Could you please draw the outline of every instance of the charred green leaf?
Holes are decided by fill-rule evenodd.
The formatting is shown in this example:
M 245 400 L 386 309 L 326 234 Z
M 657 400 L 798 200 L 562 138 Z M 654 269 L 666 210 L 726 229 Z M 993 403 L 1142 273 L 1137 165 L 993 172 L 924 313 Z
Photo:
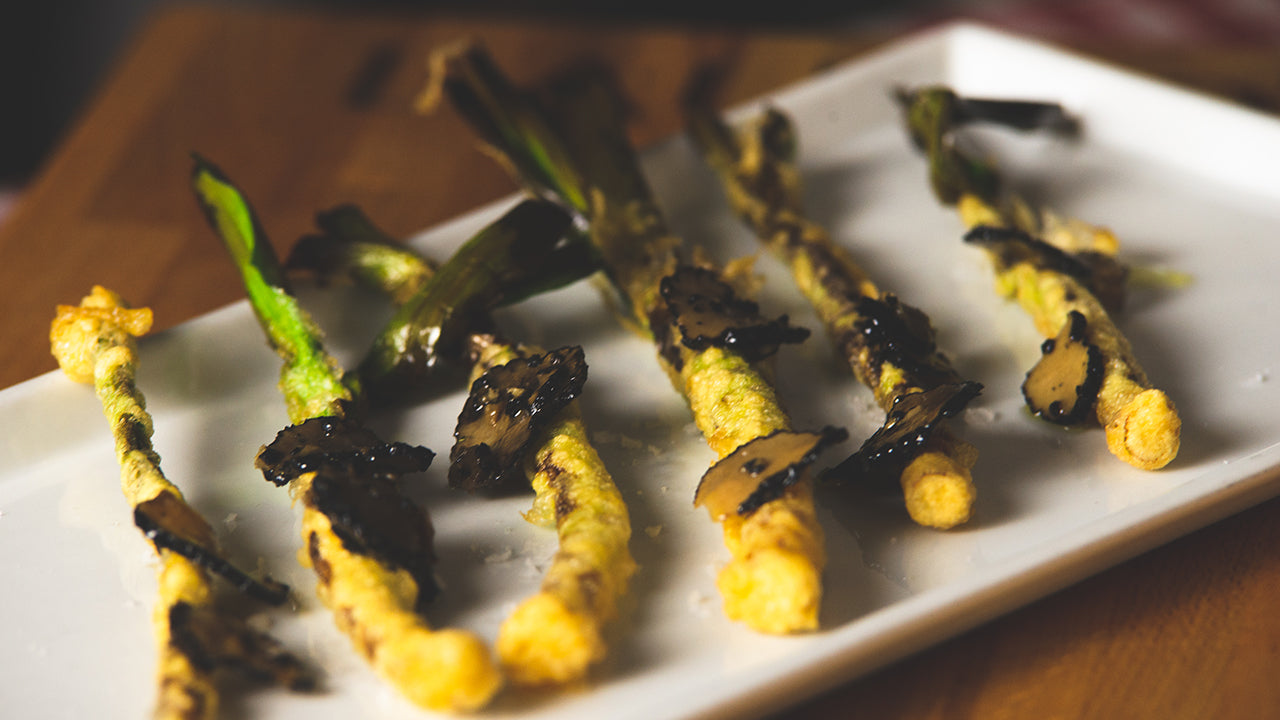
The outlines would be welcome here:
M 571 231 L 571 216 L 552 203 L 525 200 L 476 234 L 406 302 L 384 328 L 358 370 L 370 393 L 386 398 L 423 385 L 432 372 L 459 349 L 462 339 L 475 327 L 476 317 L 503 303 L 517 287 L 527 291 L 531 279 L 551 270 L 558 256 L 553 252 Z
M 345 279 L 390 293 L 397 303 L 405 302 L 426 283 L 432 273 L 432 267 L 380 229 L 356 205 L 347 204 L 316 214 L 316 224 L 320 232 L 303 236 L 292 248 L 285 264 L 288 272 L 306 274 L 323 284 Z
M 942 87 L 926 87 L 911 91 L 899 89 L 895 95 L 906 113 L 908 129 L 913 143 L 928 156 L 931 187 L 939 200 L 945 204 L 955 204 L 964 193 L 971 193 L 987 200 L 995 198 L 999 191 L 999 180 L 994 168 L 986 163 L 970 158 L 956 148 L 956 139 L 953 130 L 957 121 L 959 98 L 954 92 Z
M 1065 136 L 1072 136 L 1079 133 L 1079 120 L 1068 113 L 1061 104 L 1052 102 L 1019 100 L 956 97 L 952 121 L 957 125 L 983 122 L 995 124 L 1019 131 L 1043 130 Z

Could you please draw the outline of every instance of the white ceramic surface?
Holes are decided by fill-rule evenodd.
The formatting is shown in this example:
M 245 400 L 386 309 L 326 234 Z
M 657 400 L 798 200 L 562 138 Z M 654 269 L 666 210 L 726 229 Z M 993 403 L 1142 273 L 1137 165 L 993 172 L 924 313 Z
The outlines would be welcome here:
M 717 529 L 689 500 L 710 455 L 644 342 L 622 333 L 586 283 L 527 303 L 500 316 L 510 335 L 549 346 L 583 343 L 591 369 L 582 411 L 631 507 L 638 574 L 608 660 L 586 690 L 555 696 L 503 695 L 486 717 L 742 717 L 766 712 L 921 648 L 1278 492 L 1280 455 L 1280 320 L 1273 274 L 1280 265 L 1280 122 L 980 27 L 957 25 L 891 46 L 768 98 L 797 118 L 810 209 L 885 287 L 929 312 L 959 370 L 987 387 L 956 428 L 980 449 L 977 514 L 968 526 L 945 534 L 913 527 L 892 497 L 823 495 L 829 562 L 822 632 L 798 637 L 764 637 L 722 619 L 713 573 L 726 556 Z M 1101 431 L 1065 432 L 1033 420 L 1022 409 L 1018 386 L 1040 340 L 1021 311 L 995 298 L 984 257 L 960 242 L 961 224 L 929 196 L 923 162 L 907 145 L 888 91 L 894 84 L 935 81 L 978 95 L 1059 99 L 1085 121 L 1086 137 L 1077 143 L 985 133 L 981 137 L 1009 170 L 1064 212 L 1112 226 L 1122 239 L 1125 260 L 1191 272 L 1195 280 L 1188 288 L 1138 291 L 1120 322 L 1154 380 L 1174 397 L 1185 420 L 1182 453 L 1171 467 L 1155 474 L 1133 470 L 1107 454 Z M 7 580 L 0 596 L 0 693 L 6 717 L 144 718 L 152 701 L 153 650 L 147 614 L 154 586 L 151 552 L 129 521 L 104 420 L 91 390 L 51 373 L 0 392 L 0 564 Z M 313 580 L 295 561 L 298 522 L 286 496 L 252 470 L 252 456 L 287 420 L 274 386 L 277 364 L 243 302 L 143 341 L 140 381 L 156 420 L 155 442 L 167 473 L 220 530 L 224 543 L 242 564 L 264 566 L 297 589 L 297 609 L 267 612 L 281 638 L 324 670 L 326 691 L 306 697 L 262 689 L 229 698 L 229 716 L 275 719 L 424 717 L 378 681 L 347 646 L 313 596 Z M 433 513 L 446 592 L 432 619 L 493 636 L 504 613 L 534 588 L 555 546 L 551 535 L 520 520 L 527 498 L 484 502 L 443 491 L 443 461 L 413 483 Z M 678 231 L 722 260 L 757 250 L 747 232 L 727 214 L 712 177 L 679 139 L 645 155 L 651 181 Z M 844 376 L 818 331 L 812 341 L 780 355 L 780 390 L 801 428 L 843 424 L 860 443 L 881 421 L 866 391 Z M 304 296 L 344 361 L 353 362 L 387 310 L 363 294 L 306 292 Z M 447 451 L 461 391 L 374 420 L 385 435 Z M 817 324 L 774 261 L 762 257 L 765 307 L 817 330 Z M 440 258 L 509 201 L 418 237 L 415 245 Z

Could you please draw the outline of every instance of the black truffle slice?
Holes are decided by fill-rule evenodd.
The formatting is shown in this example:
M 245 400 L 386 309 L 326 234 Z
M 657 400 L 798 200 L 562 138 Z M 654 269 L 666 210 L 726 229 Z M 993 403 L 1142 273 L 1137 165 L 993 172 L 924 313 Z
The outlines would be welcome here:
M 887 293 L 879 298 L 860 296 L 855 301 L 855 311 L 859 318 L 853 329 L 862 339 L 852 347 L 864 347 L 870 352 L 869 364 L 879 367 L 888 361 L 916 377 L 916 382 L 930 387 L 961 382 L 960 378 L 951 367 L 950 362 L 936 349 L 935 332 L 927 316 L 917 308 L 902 302 L 893 294 Z
M 220 552 L 210 526 L 198 513 L 172 493 L 162 492 L 153 498 L 138 504 L 134 511 L 134 523 L 157 549 L 165 549 L 180 555 L 229 581 L 239 591 L 260 601 L 273 605 L 282 604 L 288 597 L 289 587 L 270 578 L 255 579 L 229 562 Z
M 1090 418 L 1103 380 L 1105 365 L 1104 356 L 1097 346 L 1089 342 L 1086 318 L 1077 311 L 1072 311 L 1056 337 L 1045 340 L 1041 347 L 1042 357 L 1027 374 L 1022 387 L 1024 397 L 1033 414 L 1050 422 L 1063 425 L 1081 424 Z
M 1019 229 L 979 225 L 968 231 L 964 237 L 965 242 L 988 247 L 995 253 L 1001 265 L 1009 266 L 1023 262 L 1029 262 L 1038 268 L 1056 271 L 1074 278 L 1082 284 L 1111 312 L 1122 310 L 1128 269 L 1109 255 L 1091 251 L 1068 253 Z
M 757 303 L 737 297 L 732 287 L 721 280 L 715 271 L 685 265 L 661 280 L 660 292 L 681 334 L 682 344 L 692 350 L 701 351 L 713 346 L 731 349 L 752 361 L 762 359 L 775 353 L 782 343 L 801 343 L 810 334 L 807 329 L 790 325 L 785 315 L 773 320 L 762 318 Z
M 238 669 L 253 679 L 273 683 L 296 690 L 311 690 L 315 684 L 314 677 L 298 658 L 285 651 L 282 646 L 266 635 L 252 629 L 240 619 L 220 612 L 214 607 L 199 607 L 180 601 L 169 608 L 168 621 L 172 642 L 189 660 L 194 666 L 209 674 L 217 669 L 229 667 Z
M 918 309 L 902 302 L 893 294 L 885 294 L 880 299 L 862 295 L 855 301 L 857 313 L 865 319 L 860 328 L 871 344 L 889 349 L 895 354 L 907 354 L 925 356 L 935 351 L 935 332 L 926 315 Z
M 706 507 L 712 518 L 718 520 L 734 513 L 747 517 L 765 503 L 780 497 L 786 488 L 798 481 L 803 470 L 815 461 L 823 449 L 848 439 L 844 428 L 826 427 L 817 432 L 777 431 L 744 444 L 712 466 L 703 476 L 695 492 L 694 505 Z
M 435 560 L 432 548 L 434 532 L 427 513 L 409 499 L 399 487 L 399 474 L 426 470 L 434 456 L 430 449 L 399 443 L 387 443 L 355 421 L 336 417 L 316 417 L 281 431 L 272 443 L 261 450 L 255 463 L 269 480 L 283 485 L 304 474 L 314 473 L 306 501 L 329 519 L 334 533 L 349 551 L 373 557 L 387 566 L 407 571 L 418 586 L 417 603 L 419 610 L 439 592 L 432 569 Z
M 434 576 L 433 527 L 427 514 L 404 494 L 394 476 L 385 474 L 364 474 L 349 465 L 339 464 L 323 464 L 313 479 L 309 495 L 312 505 L 327 517 L 334 533 L 349 551 L 376 558 L 387 566 L 407 571 L 418 587 L 416 606 L 420 612 L 440 591 Z
M 487 371 L 473 383 L 455 430 L 456 443 L 450 452 L 449 486 L 473 492 L 515 487 L 526 480 L 522 468 L 525 453 L 540 433 L 561 410 L 579 395 L 587 379 L 587 367 L 581 347 L 571 346 L 543 354 L 515 360 Z
M 399 442 L 387 443 L 358 423 L 338 417 L 317 417 L 282 430 L 270 444 L 261 449 L 255 463 L 267 480 L 279 486 L 285 485 L 300 475 L 315 471 L 323 464 L 347 464 L 358 472 L 397 475 L 427 470 L 435 455 L 427 448 Z
M 852 455 L 829 472 L 826 477 L 835 482 L 840 483 L 855 479 L 870 479 L 877 481 L 895 478 L 908 463 L 918 456 L 941 421 L 958 413 L 981 392 L 983 385 L 975 382 L 963 382 L 937 386 L 931 389 L 904 394 L 896 398 L 884 424 Z

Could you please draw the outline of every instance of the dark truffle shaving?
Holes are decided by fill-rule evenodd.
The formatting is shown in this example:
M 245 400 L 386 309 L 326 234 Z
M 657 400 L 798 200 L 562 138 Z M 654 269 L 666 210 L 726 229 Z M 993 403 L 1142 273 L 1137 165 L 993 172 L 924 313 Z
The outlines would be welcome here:
M 474 381 L 455 429 L 456 442 L 450 452 L 449 486 L 473 492 L 515 487 L 522 483 L 527 484 L 523 470 L 523 460 L 526 452 L 557 413 L 580 394 L 587 378 L 587 368 L 581 346 L 570 346 L 546 353 L 518 359 L 490 369 Z
M 662 360 L 670 365 L 671 369 L 678 373 L 683 369 L 683 361 L 680 345 L 673 336 L 677 333 L 673 332 L 669 308 L 665 304 L 659 303 L 649 315 L 648 320 L 659 355 Z
M 180 555 L 228 581 L 240 592 L 259 601 L 272 605 L 282 605 L 289 597 L 289 587 L 270 578 L 255 579 L 229 562 L 218 550 L 211 529 L 201 516 L 170 492 L 162 492 L 154 498 L 139 504 L 134 511 L 134 523 L 157 549 L 165 549 Z
M 261 681 L 274 683 L 296 690 L 309 690 L 315 687 L 315 679 L 296 657 L 287 652 L 271 638 L 250 628 L 242 621 L 206 607 L 197 607 L 180 601 L 169 609 L 168 620 L 173 645 L 186 656 L 195 667 L 208 674 L 221 667 L 232 667 L 240 670 L 250 677 Z
M 337 461 L 347 463 L 365 473 L 401 474 L 426 470 L 435 456 L 428 448 L 399 442 L 387 443 L 359 424 L 335 417 L 317 417 L 279 432 L 274 441 L 260 451 L 255 463 L 267 480 L 281 487 L 303 474 L 315 471 L 320 464 Z
M 890 349 L 898 354 L 927 355 L 935 350 L 935 333 L 927 317 L 920 310 L 901 302 L 893 294 L 886 294 L 879 299 L 863 296 L 856 299 L 858 314 L 864 318 L 860 326 L 871 343 Z
M 1021 389 L 1027 404 L 1035 415 L 1053 423 L 1064 425 L 1080 424 L 1090 418 L 1104 377 L 1105 359 L 1100 349 L 1088 341 L 1086 318 L 1079 311 L 1072 311 L 1058 336 L 1045 340 L 1041 347 L 1042 357 L 1027 374 Z
M 883 426 L 867 439 L 857 451 L 826 474 L 825 478 L 840 484 L 856 479 L 868 479 L 876 482 L 896 478 L 911 460 L 918 456 L 941 421 L 957 414 L 982 391 L 982 385 L 973 381 L 939 386 L 926 391 L 911 392 L 896 398 Z
M 354 421 L 336 417 L 316 417 L 281 431 L 273 442 L 260 451 L 256 463 L 269 481 L 283 485 L 304 474 L 314 473 L 307 502 L 328 517 L 334 532 L 349 551 L 371 556 L 389 566 L 407 571 L 418 585 L 418 610 L 433 599 L 439 589 L 433 574 L 434 556 L 432 550 L 433 529 L 427 514 L 404 495 L 397 481 L 400 474 L 427 470 L 434 455 L 426 448 L 399 443 L 386 443 Z
M 878 298 L 859 296 L 852 302 L 859 319 L 854 328 L 862 335 L 853 347 L 866 347 L 869 353 L 868 364 L 875 368 L 888 361 L 915 377 L 915 381 L 931 387 L 962 382 L 945 357 L 937 351 L 934 330 L 927 316 L 915 307 L 899 301 L 895 295 L 887 293 Z M 878 380 L 872 379 L 869 384 L 876 384 Z
M 1109 255 L 1095 252 L 1068 253 L 1019 229 L 1013 228 L 978 225 L 964 235 L 965 242 L 989 247 L 994 251 L 1000 265 L 1007 267 L 1026 261 L 1039 268 L 1062 273 L 1075 279 L 1087 287 L 1110 312 L 1122 309 L 1124 298 L 1124 285 L 1128 272 L 1126 268 Z
M 413 578 L 418 588 L 416 609 L 420 611 L 433 600 L 439 590 L 433 571 L 435 559 L 432 547 L 434 531 L 427 515 L 402 493 L 395 477 L 383 474 L 365 474 L 353 472 L 350 466 L 338 463 L 321 467 L 312 481 L 310 496 L 312 504 L 328 518 L 334 531 L 348 550 L 378 558 L 386 565 L 406 570 Z
M 801 343 L 810 334 L 807 329 L 789 325 L 787 315 L 768 321 L 760 315 L 757 303 L 736 296 L 732 287 L 721 280 L 714 271 L 685 265 L 661 280 L 660 291 L 680 331 L 682 344 L 691 350 L 702 351 L 712 346 L 731 349 L 751 361 L 759 360 L 774 354 L 782 343 Z
M 817 432 L 777 431 L 744 444 L 712 466 L 703 476 L 695 492 L 694 506 L 705 506 L 715 519 L 733 512 L 748 517 L 766 503 L 780 497 L 786 489 L 797 482 L 805 469 L 814 462 L 822 451 L 847 439 L 848 435 L 844 429 L 828 426 Z

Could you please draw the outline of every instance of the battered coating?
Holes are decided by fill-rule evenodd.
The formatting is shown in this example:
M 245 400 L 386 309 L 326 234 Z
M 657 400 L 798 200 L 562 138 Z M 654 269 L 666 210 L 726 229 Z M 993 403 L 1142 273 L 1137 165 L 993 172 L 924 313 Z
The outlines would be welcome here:
M 433 630 L 416 610 L 420 589 L 409 573 L 374 555 L 355 552 L 347 547 L 315 500 L 311 485 L 316 473 L 304 473 L 290 480 L 290 490 L 303 507 L 303 550 L 299 560 L 313 568 L 319 581 L 318 594 L 330 609 L 336 623 L 375 670 L 407 698 L 426 709 L 446 711 L 470 711 L 485 705 L 502 685 L 502 675 L 481 640 L 460 630 Z M 336 360 L 324 350 L 314 323 L 287 289 L 275 254 L 248 202 L 219 170 L 197 157 L 192 183 L 206 216 L 236 262 L 247 293 L 271 345 L 282 360 L 280 387 L 292 422 L 297 425 L 319 417 L 344 417 L 356 398 Z
M 626 303 L 625 324 L 654 342 L 662 367 L 687 400 L 710 446 L 722 457 L 747 440 L 787 426 L 785 416 L 758 370 L 739 356 L 723 363 L 720 359 L 733 354 L 714 347 L 701 351 L 702 360 L 681 344 L 680 331 L 661 298 L 661 281 L 677 269 L 680 240 L 671 233 L 649 190 L 625 131 L 622 103 L 606 80 L 594 75 L 558 86 L 553 103 L 539 104 L 510 84 L 481 47 L 470 44 L 444 48 L 432 57 L 432 80 L 425 96 L 431 105 L 445 95 L 478 132 L 504 167 L 537 196 L 553 196 L 580 215 L 607 275 Z M 745 523 L 725 522 L 725 541 L 733 557 L 721 574 L 726 614 L 764 632 L 791 632 L 816 628 L 823 565 L 822 534 L 816 519 L 808 480 L 803 480 L 781 499 L 768 503 Z M 752 409 L 728 407 L 737 400 L 746 400 Z M 726 395 L 734 388 L 755 390 L 738 396 Z
M 1007 266 L 996 265 L 996 290 L 1000 295 L 1016 300 L 1032 318 L 1039 332 L 1047 338 L 1054 337 L 1067 322 L 1070 312 L 1079 312 L 1087 322 L 1089 340 L 1102 352 L 1105 362 L 1103 379 L 1095 407 L 1096 418 L 1105 431 L 1108 448 L 1117 457 L 1135 467 L 1146 470 L 1158 470 L 1176 458 L 1180 445 L 1181 420 L 1172 401 L 1165 392 L 1152 386 L 1133 353 L 1130 345 L 1099 300 L 1076 279 L 1050 269 L 1041 268 L 1029 263 L 1018 263 Z M 976 196 L 964 194 L 956 207 L 967 227 L 1004 223 L 998 210 Z
M 821 573 L 826 561 L 823 532 L 817 520 L 810 478 L 806 474 L 779 498 L 765 503 L 748 517 L 730 513 L 721 520 L 723 539 L 732 559 L 718 573 L 717 585 L 722 595 L 726 615 L 761 632 L 779 634 L 817 630 L 822 593 Z M 696 354 L 689 350 L 681 371 L 684 390 L 697 425 L 713 451 L 722 458 L 753 439 L 792 428 L 772 385 L 739 354 L 713 347 Z
M 589 439 L 574 402 L 567 405 L 535 442 L 537 449 L 526 458 L 523 468 L 536 495 L 526 519 L 535 524 L 555 527 L 560 544 L 538 592 L 523 601 L 500 627 L 496 648 L 502 668 L 513 683 L 529 686 L 562 685 L 583 680 L 592 665 L 604 659 L 607 649 L 603 634 L 606 624 L 614 618 L 636 566 L 628 548 L 632 529 L 625 502 Z M 534 351 L 488 340 L 480 344 L 476 372 L 512 361 Z
M 787 264 L 799 289 L 814 308 L 833 343 L 856 377 L 873 391 L 877 403 L 888 413 L 899 396 L 960 380 L 943 357 L 933 352 L 909 369 L 899 358 L 875 351 L 867 337 L 868 318 L 859 311 L 861 301 L 886 297 L 848 252 L 832 241 L 826 230 L 801 213 L 801 180 L 793 159 L 795 139 L 790 123 L 780 111 L 769 110 L 737 130 L 723 124 L 709 105 L 709 86 L 715 79 L 707 75 L 685 97 L 689 128 L 705 159 L 715 169 L 732 210 L 750 226 L 770 252 Z M 899 476 L 908 515 L 919 524 L 946 530 L 969 520 L 977 492 L 970 473 L 977 456 L 976 448 L 956 438 L 943 424 L 933 432 L 937 437 L 904 467 Z
M 450 629 L 434 629 L 414 610 L 419 590 L 407 570 L 393 569 L 372 557 L 350 551 L 334 533 L 327 516 L 311 507 L 303 506 L 302 533 L 307 548 L 299 553 L 299 561 L 315 570 L 318 580 L 317 595 L 332 612 L 337 627 L 350 638 L 353 646 L 379 674 L 415 704 L 427 709 L 443 711 L 472 711 L 483 707 L 502 686 L 502 677 L 483 641 L 471 633 Z M 295 497 L 308 495 L 310 475 L 303 475 L 289 485 Z
M 151 617 L 159 655 L 157 665 L 157 695 L 153 717 L 166 720 L 211 720 L 218 715 L 219 691 L 214 679 L 219 665 L 238 664 L 250 667 L 284 685 L 297 688 L 308 687 L 312 681 L 297 660 L 279 650 L 274 641 L 250 631 L 239 618 L 220 610 L 214 602 L 213 579 L 205 568 L 172 550 L 159 548 L 158 593 Z M 93 384 L 113 431 L 123 493 L 133 509 L 164 498 L 170 506 L 183 508 L 191 534 L 211 536 L 203 541 L 216 554 L 208 525 L 186 503 L 180 491 L 164 475 L 150 441 L 154 426 L 136 382 L 137 359 L 135 338 L 148 332 L 152 323 L 151 310 L 129 308 L 118 294 L 96 285 L 78 306 L 59 306 L 50 333 L 51 348 L 65 374 L 77 382 Z M 218 622 L 225 633 L 240 635 L 245 641 L 244 651 L 225 654 L 226 648 L 216 648 L 183 636 L 191 613 L 199 613 Z
M 501 626 L 496 647 L 502 666 L 514 683 L 525 685 L 568 684 L 584 678 L 590 666 L 604 659 L 607 649 L 603 634 L 604 626 L 617 616 L 619 601 L 625 594 L 636 566 L 627 546 L 632 532 L 625 503 L 589 440 L 574 408 L 563 410 L 559 422 L 546 432 L 548 439 L 525 466 L 536 494 L 534 506 L 525 518 L 536 523 L 552 518 L 559 537 L 559 546 L 538 593 L 523 601 Z
M 573 404 L 556 412 L 546 427 L 528 437 L 523 449 L 525 460 L 509 470 L 524 476 L 535 492 L 533 507 L 524 516 L 530 523 L 558 530 L 559 548 L 538 592 L 521 603 L 500 627 L 496 648 L 499 662 L 509 682 L 532 686 L 571 684 L 580 681 L 607 653 L 603 629 L 614 617 L 636 566 L 627 546 L 632 532 L 624 501 L 590 441 Z M 392 297 L 398 303 L 397 290 L 412 296 L 435 273 L 425 260 L 399 244 L 380 243 L 375 247 L 332 225 L 324 239 L 340 262 L 310 268 L 322 281 L 345 274 Z M 473 361 L 472 382 L 488 369 L 538 353 L 534 348 L 508 344 L 490 334 L 474 334 L 469 341 Z M 451 463 L 450 475 L 465 469 Z M 398 278 L 411 276 L 417 280 L 402 282 Z M 528 387 L 518 393 L 527 398 Z
M 1098 348 L 1105 357 L 1104 377 L 1094 412 L 1106 432 L 1107 446 L 1115 456 L 1144 471 L 1162 468 L 1175 458 L 1180 445 L 1181 421 L 1172 401 L 1165 392 L 1153 387 L 1135 357 L 1128 342 L 1109 317 L 1107 306 L 1118 307 L 1123 287 L 1114 262 L 1092 290 L 1070 273 L 1023 258 L 1007 258 L 989 251 L 996 273 L 996 289 L 1000 295 L 1018 300 L 1046 339 L 1056 337 L 1073 311 L 1082 314 L 1088 326 L 1087 341 Z M 1001 192 L 999 175 L 989 163 L 966 156 L 960 149 L 953 131 L 966 122 L 995 119 L 995 115 L 966 117 L 966 103 L 972 110 L 973 104 L 944 86 L 898 91 L 898 100 L 904 107 L 908 133 L 914 145 L 927 155 L 933 191 L 942 204 L 955 205 L 966 228 L 985 226 L 1019 229 L 1079 259 L 1093 252 L 1106 259 L 1115 254 L 1119 242 L 1109 229 L 1074 220 L 1064 219 L 1048 211 L 1037 212 L 1015 194 Z M 1051 120 L 1048 129 L 1061 128 L 1065 114 L 1057 106 L 1040 104 Z M 1005 123 L 1026 131 L 1040 127 L 1037 123 Z M 1000 101 L 978 101 L 989 109 L 1001 106 Z M 1038 104 L 1013 102 L 1024 109 Z

